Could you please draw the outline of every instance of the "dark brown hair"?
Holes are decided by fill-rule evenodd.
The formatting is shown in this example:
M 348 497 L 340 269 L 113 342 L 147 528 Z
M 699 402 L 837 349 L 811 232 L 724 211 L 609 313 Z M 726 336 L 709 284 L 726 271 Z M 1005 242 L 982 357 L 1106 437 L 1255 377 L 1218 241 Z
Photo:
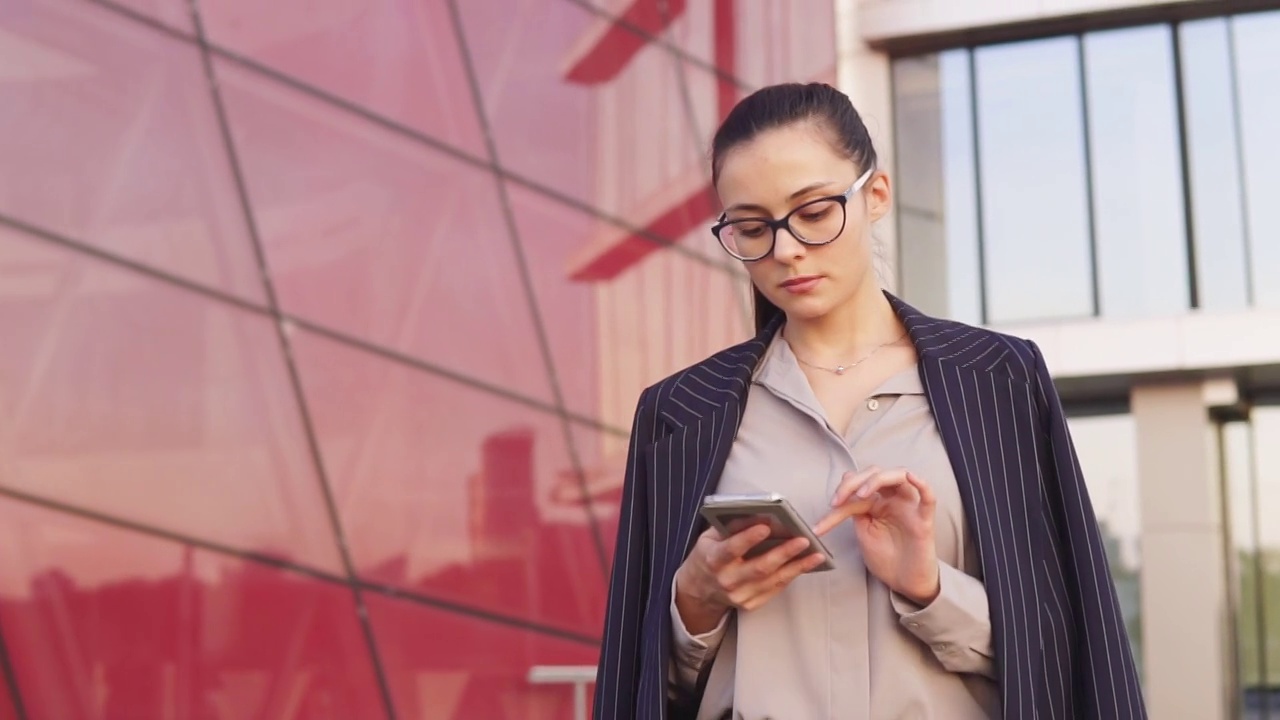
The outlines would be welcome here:
M 863 171 L 876 166 L 877 156 L 867 128 L 850 100 L 845 94 L 825 83 L 786 83 L 761 88 L 739 101 L 720 125 L 713 139 L 711 164 L 713 182 L 717 184 L 726 154 L 732 149 L 753 139 L 763 132 L 802 122 L 812 122 L 825 132 L 834 149 L 852 161 Z M 783 312 L 771 302 L 757 289 L 753 287 L 753 313 L 756 332 L 760 332 Z

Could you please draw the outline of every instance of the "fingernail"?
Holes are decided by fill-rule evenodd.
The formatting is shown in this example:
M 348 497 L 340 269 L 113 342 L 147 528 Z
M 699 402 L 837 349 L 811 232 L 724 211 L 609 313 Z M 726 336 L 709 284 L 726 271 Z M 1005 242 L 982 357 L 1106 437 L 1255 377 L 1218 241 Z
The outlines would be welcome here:
M 859 488 L 857 492 L 857 496 L 863 499 L 867 498 L 870 493 L 870 486 L 864 486 Z

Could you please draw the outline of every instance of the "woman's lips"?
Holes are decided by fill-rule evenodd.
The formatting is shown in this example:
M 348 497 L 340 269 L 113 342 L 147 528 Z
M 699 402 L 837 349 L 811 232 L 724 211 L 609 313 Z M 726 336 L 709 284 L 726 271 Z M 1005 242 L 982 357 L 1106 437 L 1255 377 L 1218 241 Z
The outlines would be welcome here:
M 804 294 L 812 291 L 823 278 L 815 275 L 810 275 L 791 278 L 781 283 L 781 287 L 792 294 Z

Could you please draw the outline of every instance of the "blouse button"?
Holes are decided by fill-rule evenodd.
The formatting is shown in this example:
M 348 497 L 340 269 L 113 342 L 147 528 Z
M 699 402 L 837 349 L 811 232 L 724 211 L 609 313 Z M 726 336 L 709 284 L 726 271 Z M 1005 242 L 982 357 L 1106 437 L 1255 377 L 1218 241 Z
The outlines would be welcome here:
M 879 406 L 879 401 L 875 398 L 870 398 L 867 403 L 867 408 L 871 411 L 876 411 Z

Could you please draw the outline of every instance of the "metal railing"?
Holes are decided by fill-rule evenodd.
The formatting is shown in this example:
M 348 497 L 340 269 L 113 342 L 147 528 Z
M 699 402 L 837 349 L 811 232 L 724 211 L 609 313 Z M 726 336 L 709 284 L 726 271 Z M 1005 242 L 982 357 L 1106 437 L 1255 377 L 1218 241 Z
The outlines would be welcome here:
M 597 670 L 596 666 L 555 666 L 545 665 L 531 667 L 527 678 L 531 684 L 546 685 L 562 685 L 569 684 L 573 685 L 574 699 L 574 720 L 588 720 L 587 686 L 595 682 Z

